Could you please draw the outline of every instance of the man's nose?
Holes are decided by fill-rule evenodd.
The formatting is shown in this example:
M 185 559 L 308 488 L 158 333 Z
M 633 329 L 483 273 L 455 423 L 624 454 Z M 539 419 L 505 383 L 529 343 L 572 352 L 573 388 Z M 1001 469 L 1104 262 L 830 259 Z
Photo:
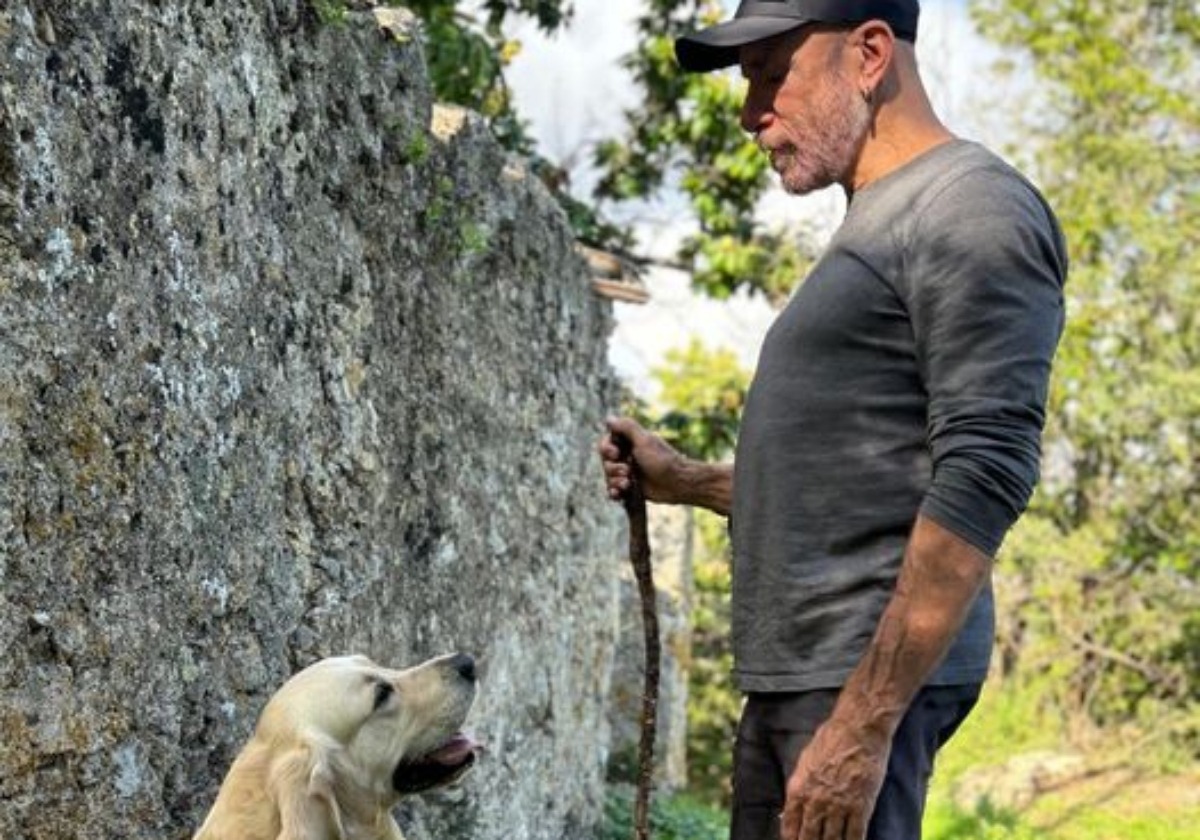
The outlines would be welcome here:
M 740 124 L 745 131 L 753 135 L 757 135 L 769 125 L 769 110 L 763 107 L 751 93 L 746 96 L 740 115 Z

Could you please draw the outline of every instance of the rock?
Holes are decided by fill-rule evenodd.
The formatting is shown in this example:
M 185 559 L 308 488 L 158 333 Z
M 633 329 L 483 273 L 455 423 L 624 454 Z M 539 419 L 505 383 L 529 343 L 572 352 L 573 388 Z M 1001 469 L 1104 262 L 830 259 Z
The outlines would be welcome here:
M 1036 751 L 1015 756 L 1002 764 L 974 768 L 965 773 L 954 786 L 953 801 L 965 811 L 972 812 L 984 803 L 1002 810 L 1020 811 L 1028 807 L 1037 796 L 1087 775 L 1088 770 L 1084 758 L 1079 754 Z
M 472 726 L 490 752 L 455 795 L 407 802 L 400 815 L 410 838 L 577 838 L 600 817 L 616 618 L 620 512 L 605 502 L 592 443 L 616 389 L 605 359 L 610 310 L 593 295 L 561 210 L 470 114 L 450 134 L 432 132 L 433 100 L 411 17 L 352 12 L 342 25 L 322 25 L 306 0 L 14 0 L 0 14 L 0 643 L 0 837 L 189 838 L 267 697 L 292 672 L 324 655 L 358 651 L 395 666 L 454 649 L 476 654 L 484 675 Z

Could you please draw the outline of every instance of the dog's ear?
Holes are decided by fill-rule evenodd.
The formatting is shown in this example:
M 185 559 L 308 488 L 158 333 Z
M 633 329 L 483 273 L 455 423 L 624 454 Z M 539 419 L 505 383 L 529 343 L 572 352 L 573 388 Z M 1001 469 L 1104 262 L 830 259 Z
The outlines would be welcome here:
M 271 794 L 279 813 L 281 827 L 277 840 L 321 840 L 330 836 L 344 837 L 345 833 L 335 793 L 333 775 L 326 749 L 322 745 L 306 744 L 295 748 L 280 757 L 273 763 L 269 779 Z
M 322 756 L 313 765 L 309 778 L 308 790 L 311 797 L 324 803 L 329 812 L 330 819 L 336 830 L 336 836 L 341 837 L 346 836 L 339 805 L 336 796 L 334 773 L 327 754 Z

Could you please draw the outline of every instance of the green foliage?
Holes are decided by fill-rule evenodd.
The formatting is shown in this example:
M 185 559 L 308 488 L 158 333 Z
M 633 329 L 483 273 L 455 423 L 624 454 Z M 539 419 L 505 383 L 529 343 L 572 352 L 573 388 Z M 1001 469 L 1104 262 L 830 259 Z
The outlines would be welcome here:
M 775 307 L 782 306 L 813 260 L 811 252 L 797 234 L 779 231 L 765 232 L 755 230 L 749 237 L 742 237 L 732 234 L 701 233 L 685 239 L 680 255 L 692 269 L 692 283 L 694 288 L 716 299 L 726 299 L 739 288 L 748 287 L 761 294 Z
M 922 835 L 925 840 L 1095 840 L 1099 838 L 1118 838 L 1122 840 L 1192 840 L 1200 814 L 1195 807 L 1148 807 L 1144 799 L 1130 799 L 1110 791 L 1099 797 L 1097 801 L 1064 799 L 1061 794 L 1050 794 L 1027 812 L 1019 812 L 993 807 L 985 801 L 971 810 L 964 810 L 946 799 L 933 798 L 927 808 Z
M 992 679 L 987 683 L 977 708 L 938 756 L 927 807 L 923 836 L 928 840 L 965 840 L 984 837 L 1000 840 L 1092 840 L 1096 838 L 1120 838 L 1124 840 L 1191 840 L 1200 821 L 1200 804 L 1195 797 L 1196 781 L 1194 765 L 1180 777 L 1162 777 L 1155 771 L 1155 757 L 1138 748 L 1117 742 L 1092 751 L 1087 762 L 1094 771 L 1073 782 L 1042 791 L 1032 804 L 1017 812 L 985 802 L 969 810 L 955 804 L 953 793 L 963 775 L 974 768 L 997 766 L 1022 753 L 1061 749 L 1067 723 L 1049 699 L 1052 677 L 1044 676 L 1035 680 Z
M 726 815 L 689 797 L 678 796 L 674 797 L 651 797 L 650 824 L 652 836 L 657 840 L 725 840 L 728 835 L 728 819 Z M 605 803 L 605 820 L 596 840 L 627 840 L 632 835 L 633 817 L 633 794 L 629 788 L 615 788 L 610 791 Z
M 502 146 L 527 158 L 532 172 L 540 178 L 563 208 L 573 231 L 580 240 L 609 249 L 628 249 L 632 244 L 630 231 L 605 219 L 598 205 L 578 200 L 566 190 L 566 172 L 538 153 L 528 133 L 527 123 L 516 113 L 504 75 L 505 69 L 521 50 L 521 44 L 504 35 L 504 23 L 513 16 L 534 20 L 542 33 L 554 33 L 570 19 L 571 6 L 568 0 L 488 0 L 468 13 L 466 5 L 453 0 L 392 0 L 391 5 L 402 5 L 412 9 L 422 21 L 426 61 L 437 100 L 461 105 L 482 114 Z M 339 21 L 344 13 L 340 0 L 316 0 L 319 14 L 324 7 L 341 9 L 334 15 Z
M 477 256 L 488 251 L 490 246 L 491 232 L 485 224 L 472 221 L 465 221 L 460 224 L 459 231 L 459 237 L 462 253 L 466 256 Z
M 603 218 L 602 202 L 649 198 L 665 188 L 680 190 L 687 197 L 699 229 L 682 244 L 679 256 L 692 269 L 695 287 L 722 298 L 743 287 L 781 304 L 805 272 L 816 249 L 801 231 L 766 230 L 754 219 L 753 208 L 768 186 L 768 161 L 734 119 L 743 94 L 742 84 L 728 75 L 682 75 L 675 62 L 672 43 L 677 36 L 722 13 L 714 0 L 650 0 L 638 21 L 639 47 L 625 62 L 644 95 L 641 105 L 628 113 L 628 137 L 598 142 L 593 158 L 603 173 L 591 202 L 581 201 L 567 192 L 561 170 L 537 154 L 524 121 L 515 113 L 503 70 L 520 50 L 520 44 L 504 36 L 503 23 L 513 15 L 534 20 L 543 32 L 554 32 L 569 19 L 570 5 L 564 0 L 489 0 L 474 14 L 456 0 L 403 0 L 422 19 L 425 53 L 435 94 L 440 100 L 466 106 L 484 115 L 503 145 L 526 156 L 562 205 L 579 239 L 605 247 L 627 250 L 632 246 L 632 232 Z M 323 21 L 340 21 L 344 16 L 344 0 L 312 0 Z
M 411 163 L 420 164 L 429 158 L 430 150 L 430 141 L 428 135 L 422 131 L 414 131 L 405 143 L 401 153 L 404 160 Z
M 728 808 L 731 798 L 732 755 L 742 697 L 733 682 L 733 661 L 730 632 L 731 618 L 731 573 L 727 524 L 725 519 L 705 511 L 696 511 L 697 535 L 694 568 L 692 660 L 689 675 L 688 733 L 687 754 L 690 791 L 705 802 Z
M 562 0 L 487 0 L 480 6 L 469 7 L 454 0 L 395 0 L 389 5 L 403 5 L 413 10 L 421 18 L 426 59 L 435 94 L 439 100 L 471 108 L 487 118 L 492 131 L 507 148 L 529 155 L 533 153 L 533 146 L 524 123 L 513 109 L 509 90 L 504 78 L 504 69 L 519 52 L 520 44 L 504 36 L 503 25 L 510 15 L 533 19 L 543 32 L 554 32 L 569 18 L 569 4 Z M 329 5 L 334 0 L 318 0 Z
M 1047 461 L 1042 491 L 1008 546 L 1006 567 L 1015 570 L 1023 596 L 1019 623 L 1006 631 L 1021 634 L 1021 665 L 1028 674 L 1053 674 L 1057 679 L 1056 700 L 1067 713 L 1109 727 L 1138 724 L 1200 756 L 1200 698 L 1196 646 L 1200 613 L 1200 372 L 1200 110 L 1195 95 L 1200 76 L 1200 16 L 1190 0 L 983 0 L 974 9 L 984 34 L 1028 60 L 1041 86 L 1023 124 L 1021 148 L 1013 150 L 1037 175 L 1063 223 L 1072 254 L 1067 331 L 1057 360 L 1046 438 Z
M 928 811 L 924 822 L 922 836 L 928 840 L 1049 840 L 1045 834 L 1022 823 L 1015 813 L 993 807 L 985 802 L 971 812 L 966 812 L 948 803 L 939 803 Z
M 1058 712 L 1046 700 L 1049 679 L 1014 682 L 995 676 L 986 683 L 978 704 L 947 745 L 937 756 L 937 765 L 931 787 L 931 801 L 941 798 L 948 799 L 953 782 L 970 769 L 998 764 L 1017 754 L 1054 749 L 1065 741 L 1066 734 Z
M 339 25 L 345 22 L 347 10 L 345 0 L 311 0 L 313 9 L 321 23 L 325 25 Z
M 567 215 L 571 229 L 579 240 L 594 246 L 611 250 L 627 252 L 634 246 L 632 232 L 626 228 L 608 221 L 597 204 L 579 200 L 567 191 L 566 186 L 569 181 L 569 173 L 535 152 L 529 159 L 530 170 L 547 186 Z
M 435 95 L 439 101 L 461 105 L 476 111 L 486 117 L 494 134 L 508 149 L 532 156 L 534 150 L 525 125 L 513 109 L 509 90 L 504 80 L 504 69 L 519 52 L 520 44 L 507 38 L 503 31 L 503 24 L 510 14 L 533 19 L 543 32 L 554 32 L 569 18 L 569 3 L 565 0 L 486 0 L 481 4 L 461 4 L 454 0 L 381 0 L 382 5 L 401 6 L 411 9 L 421 20 L 425 58 Z M 324 25 L 343 25 L 347 18 L 348 0 L 309 0 L 318 20 Z
M 707 460 L 725 458 L 731 454 L 750 376 L 740 365 L 735 354 L 727 349 L 709 350 L 698 340 L 693 339 L 687 348 L 668 350 L 664 364 L 653 369 L 652 373 L 661 385 L 661 400 L 669 409 L 654 422 L 660 434 L 679 450 L 692 457 Z
M 453 180 L 448 175 L 441 175 L 436 180 L 434 186 L 434 194 L 427 200 L 420 214 L 420 223 L 423 233 L 432 238 L 444 235 L 446 228 L 444 222 L 453 212 L 455 205 Z

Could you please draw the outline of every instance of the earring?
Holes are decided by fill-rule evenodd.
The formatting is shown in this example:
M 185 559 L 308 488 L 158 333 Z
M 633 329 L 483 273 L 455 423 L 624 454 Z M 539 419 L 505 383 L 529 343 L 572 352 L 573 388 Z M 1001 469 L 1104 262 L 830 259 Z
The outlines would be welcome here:
M 873 90 L 868 88 L 861 91 L 861 95 L 865 103 L 869 105 L 872 103 L 873 94 Z

